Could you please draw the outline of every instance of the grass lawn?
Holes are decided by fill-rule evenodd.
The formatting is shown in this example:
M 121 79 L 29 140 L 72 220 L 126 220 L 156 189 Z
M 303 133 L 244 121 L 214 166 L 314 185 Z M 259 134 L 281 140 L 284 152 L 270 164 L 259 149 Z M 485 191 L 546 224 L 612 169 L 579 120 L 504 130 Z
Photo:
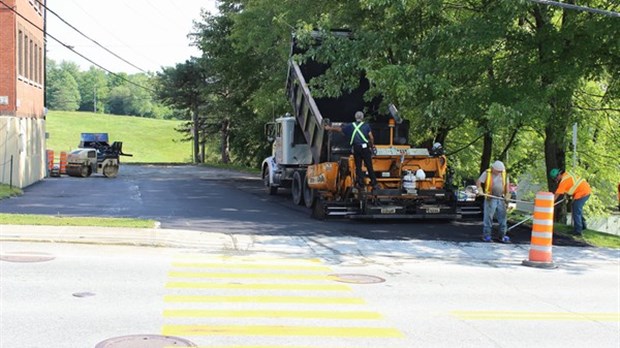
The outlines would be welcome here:
M 554 226 L 554 232 L 555 234 L 559 233 L 565 235 L 569 235 L 577 240 L 581 240 L 590 245 L 609 248 L 620 249 L 620 236 L 609 234 L 587 229 L 583 231 L 583 237 L 578 237 L 571 235 L 573 227 L 568 225 L 559 224 L 555 223 Z
M 593 246 L 609 248 L 620 249 L 620 236 L 587 229 L 583 231 L 583 237 L 574 236 L 572 234 L 573 226 L 558 223 L 554 223 L 554 234 L 558 234 L 581 241 Z M 526 214 L 513 212 L 509 214 L 509 220 L 515 221 L 519 222 L 526 218 Z M 531 219 L 523 225 L 531 227 Z
M 111 218 L 89 217 L 69 217 L 49 215 L 21 214 L 6 214 L 0 213 L 0 223 L 14 225 L 36 225 L 59 226 L 90 226 L 113 227 L 138 228 L 154 228 L 156 222 L 153 220 L 126 218 Z
M 191 163 L 192 153 L 192 142 L 182 142 L 183 135 L 174 129 L 184 121 L 164 120 L 127 116 L 100 114 L 82 112 L 50 111 L 46 118 L 46 128 L 49 135 L 46 148 L 55 151 L 56 157 L 62 151 L 70 151 L 78 147 L 81 133 L 108 133 L 110 142 L 119 141 L 123 142 L 123 152 L 134 155 L 132 157 L 121 157 L 121 162 L 134 163 Z
M 0 200 L 8 197 L 20 195 L 22 194 L 22 190 L 13 186 L 14 187 L 10 187 L 9 185 L 0 184 Z

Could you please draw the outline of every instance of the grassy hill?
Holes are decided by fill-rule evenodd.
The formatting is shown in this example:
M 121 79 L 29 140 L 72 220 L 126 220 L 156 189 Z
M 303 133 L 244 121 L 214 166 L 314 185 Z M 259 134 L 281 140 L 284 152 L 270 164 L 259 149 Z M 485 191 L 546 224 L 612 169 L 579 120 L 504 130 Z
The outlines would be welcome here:
M 182 135 L 174 129 L 182 122 L 167 120 L 161 120 L 137 117 L 100 114 L 80 112 L 50 111 L 46 118 L 46 127 L 49 135 L 46 148 L 56 152 L 67 151 L 77 148 L 80 140 L 80 133 L 108 133 L 110 142 L 123 141 L 123 152 L 133 154 L 133 157 L 121 157 L 121 161 L 127 163 L 190 163 L 192 156 L 192 144 L 188 142 L 181 142 Z

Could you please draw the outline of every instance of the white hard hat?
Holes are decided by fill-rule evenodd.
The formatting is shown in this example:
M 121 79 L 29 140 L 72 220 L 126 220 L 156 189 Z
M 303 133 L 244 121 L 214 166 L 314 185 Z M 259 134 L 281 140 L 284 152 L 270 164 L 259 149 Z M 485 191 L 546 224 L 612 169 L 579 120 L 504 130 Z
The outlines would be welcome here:
M 422 169 L 418 169 L 415 174 L 416 178 L 419 180 L 424 180 L 426 178 L 426 174 L 425 173 Z
M 492 167 L 492 169 L 499 171 L 504 171 L 505 169 L 504 163 L 498 160 L 494 162 L 491 167 Z

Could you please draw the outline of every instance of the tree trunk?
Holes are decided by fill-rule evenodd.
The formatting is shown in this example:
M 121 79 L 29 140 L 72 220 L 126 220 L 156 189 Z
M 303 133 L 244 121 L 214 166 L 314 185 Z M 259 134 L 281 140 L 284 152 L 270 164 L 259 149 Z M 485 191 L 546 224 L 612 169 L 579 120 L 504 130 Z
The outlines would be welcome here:
M 448 127 L 443 127 L 439 128 L 435 136 L 435 142 L 439 142 L 443 147 L 445 144 L 445 142 L 450 130 Z
M 198 115 L 198 111 L 197 107 L 194 107 L 192 113 L 192 126 L 194 157 L 194 163 L 201 163 L 200 157 L 199 138 L 199 132 Z
M 230 162 L 230 151 L 229 147 L 230 147 L 229 143 L 230 133 L 230 121 L 227 117 L 222 121 L 221 134 L 221 159 L 222 163 L 227 164 Z
M 486 170 L 490 167 L 491 158 L 493 145 L 493 140 L 492 136 L 490 132 L 485 132 L 483 139 L 483 147 L 481 156 L 480 169 L 480 174 Z
M 206 153 L 206 139 L 203 139 L 200 144 L 201 150 L 200 155 L 201 163 L 205 163 Z

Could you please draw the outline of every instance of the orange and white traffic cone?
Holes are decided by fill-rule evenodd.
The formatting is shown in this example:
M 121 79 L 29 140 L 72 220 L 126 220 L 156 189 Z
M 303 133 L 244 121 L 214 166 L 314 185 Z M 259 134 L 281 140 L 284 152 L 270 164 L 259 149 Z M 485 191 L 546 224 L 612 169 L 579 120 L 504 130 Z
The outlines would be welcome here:
M 47 158 L 47 169 L 48 177 L 54 165 L 54 151 L 52 150 L 46 150 Z
M 550 192 L 538 192 L 535 199 L 535 203 L 532 228 L 531 243 L 529 254 L 529 260 L 523 260 L 522 265 L 541 268 L 556 268 L 557 266 L 553 263 L 552 256 L 553 223 L 554 209 L 554 194 Z
M 59 158 L 60 167 L 59 172 L 60 170 L 60 174 L 66 174 L 67 156 L 67 152 L 63 151 L 61 152 L 60 153 L 60 160 Z

